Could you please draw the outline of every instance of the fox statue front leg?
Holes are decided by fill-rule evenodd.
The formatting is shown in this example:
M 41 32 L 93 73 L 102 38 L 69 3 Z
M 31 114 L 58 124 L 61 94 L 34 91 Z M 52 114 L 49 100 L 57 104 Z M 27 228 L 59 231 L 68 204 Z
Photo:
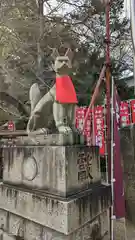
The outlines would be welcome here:
M 70 128 L 72 129 L 73 133 L 78 133 L 78 131 L 75 125 L 75 119 L 76 121 L 75 114 L 76 108 L 76 104 L 68 104 L 67 107 L 66 111 L 67 109 L 67 116 Z
M 67 134 L 71 134 L 72 132 L 72 130 L 70 126 L 68 121 L 67 110 L 67 104 L 62 104 L 58 102 L 55 101 L 53 105 L 53 114 L 56 126 L 56 129 L 57 127 L 59 133 Z

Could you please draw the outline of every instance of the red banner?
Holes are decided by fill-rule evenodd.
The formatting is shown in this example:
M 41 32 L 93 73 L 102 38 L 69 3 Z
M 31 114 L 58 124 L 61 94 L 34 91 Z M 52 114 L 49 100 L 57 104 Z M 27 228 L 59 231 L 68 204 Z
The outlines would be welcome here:
M 15 130 L 15 126 L 13 121 L 9 121 L 8 124 L 8 130 L 10 131 L 14 131 Z
M 78 107 L 76 110 L 76 128 L 77 128 L 81 131 L 82 131 L 83 127 L 84 120 L 86 112 L 86 108 L 84 107 Z
M 86 136 L 87 144 L 90 145 L 90 142 L 91 138 L 90 137 L 92 132 L 91 131 L 91 110 L 88 116 L 88 119 L 87 119 L 84 131 L 84 135 Z M 85 115 L 86 115 L 88 108 L 86 108 Z
M 91 126 L 91 111 L 90 113 L 85 126 L 84 134 L 86 137 L 86 141 L 88 146 L 91 145 L 92 141 L 92 137 L 93 138 L 93 142 L 95 142 L 95 145 L 98 146 L 99 146 L 100 151 L 100 155 L 104 155 L 105 153 L 105 144 L 104 127 L 103 110 L 104 110 L 103 106 L 97 106 L 99 107 L 95 107 L 93 112 L 93 116 L 92 129 Z M 84 122 L 84 119 L 88 108 L 82 107 L 76 109 L 76 127 L 81 131 L 82 131 Z
M 130 101 L 131 111 L 132 119 L 132 123 L 135 123 L 135 100 L 131 100 L 133 101 Z
M 100 149 L 100 155 L 104 155 L 105 153 L 105 142 L 104 129 L 104 125 L 103 112 L 104 106 L 99 106 L 94 108 L 94 111 L 90 112 L 89 116 L 86 123 L 84 131 L 84 134 L 86 137 L 87 144 L 88 146 L 92 144 L 94 145 L 98 145 Z M 129 125 L 131 122 L 132 120 L 132 123 L 135 123 L 135 100 L 131 100 L 129 106 L 128 102 L 121 102 L 120 105 L 120 114 L 117 113 L 117 121 L 121 122 L 120 123 L 120 127 L 123 127 Z M 87 107 L 78 107 L 76 110 L 76 128 L 77 128 L 81 131 L 82 131 L 84 123 L 85 116 L 88 109 Z M 130 111 L 132 114 L 132 119 L 130 122 Z M 118 106 L 115 107 L 118 108 Z
M 94 123 L 94 132 L 96 141 L 96 145 L 99 146 L 100 151 L 100 155 L 104 155 L 105 153 L 105 143 L 104 128 L 104 123 L 103 112 L 104 108 L 101 106 L 97 106 L 99 107 L 95 107 L 94 112 L 94 120 L 93 125 Z
M 76 111 L 76 128 L 77 128 L 81 131 L 82 131 L 85 117 L 87 110 L 87 108 L 85 107 L 79 107 L 81 108 L 77 108 Z M 88 118 L 86 124 L 84 132 L 84 134 L 86 137 L 86 141 L 88 146 L 91 145 L 91 133 L 90 135 L 91 129 L 90 127 L 91 123 L 91 113 L 90 113 Z
M 120 107 L 120 122 L 122 127 L 126 126 L 130 124 L 129 109 L 128 103 L 126 102 L 121 102 Z

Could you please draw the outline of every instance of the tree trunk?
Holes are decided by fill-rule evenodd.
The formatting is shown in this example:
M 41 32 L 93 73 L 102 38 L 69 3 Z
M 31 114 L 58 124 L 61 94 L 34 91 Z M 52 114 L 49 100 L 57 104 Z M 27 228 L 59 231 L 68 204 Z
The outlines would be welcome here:
M 37 72 L 40 73 L 42 69 L 42 53 L 41 44 L 40 44 L 43 32 L 43 6 L 44 0 L 38 0 L 39 14 L 39 36 L 37 44 L 37 54 L 38 52 L 37 61 L 38 66 L 37 68 Z

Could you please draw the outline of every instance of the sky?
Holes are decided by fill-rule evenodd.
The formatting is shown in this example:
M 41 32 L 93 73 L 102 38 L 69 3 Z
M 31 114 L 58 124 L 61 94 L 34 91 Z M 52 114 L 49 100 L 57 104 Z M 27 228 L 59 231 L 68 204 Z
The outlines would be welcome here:
M 125 11 L 124 15 L 127 15 L 125 16 L 130 17 L 130 0 L 124 0 L 125 2 Z M 59 14 L 61 14 L 66 11 L 67 11 L 67 8 L 70 12 L 69 5 L 68 8 L 66 4 L 65 7 L 63 3 L 63 7 L 59 10 Z M 57 6 L 57 0 L 50 0 L 49 2 L 53 9 Z M 45 4 L 44 9 L 44 15 L 49 14 L 50 10 L 50 8 L 48 8 L 47 4 Z M 57 10 L 56 13 L 54 10 L 54 14 L 56 14 Z

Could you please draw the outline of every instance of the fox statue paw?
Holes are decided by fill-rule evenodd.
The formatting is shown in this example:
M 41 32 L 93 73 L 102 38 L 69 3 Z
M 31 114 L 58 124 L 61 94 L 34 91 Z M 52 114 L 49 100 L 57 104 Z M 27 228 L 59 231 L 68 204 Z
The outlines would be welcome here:
M 65 126 L 62 126 L 58 127 L 58 129 L 59 133 L 66 134 L 67 135 L 72 133 L 72 129 L 69 127 Z

